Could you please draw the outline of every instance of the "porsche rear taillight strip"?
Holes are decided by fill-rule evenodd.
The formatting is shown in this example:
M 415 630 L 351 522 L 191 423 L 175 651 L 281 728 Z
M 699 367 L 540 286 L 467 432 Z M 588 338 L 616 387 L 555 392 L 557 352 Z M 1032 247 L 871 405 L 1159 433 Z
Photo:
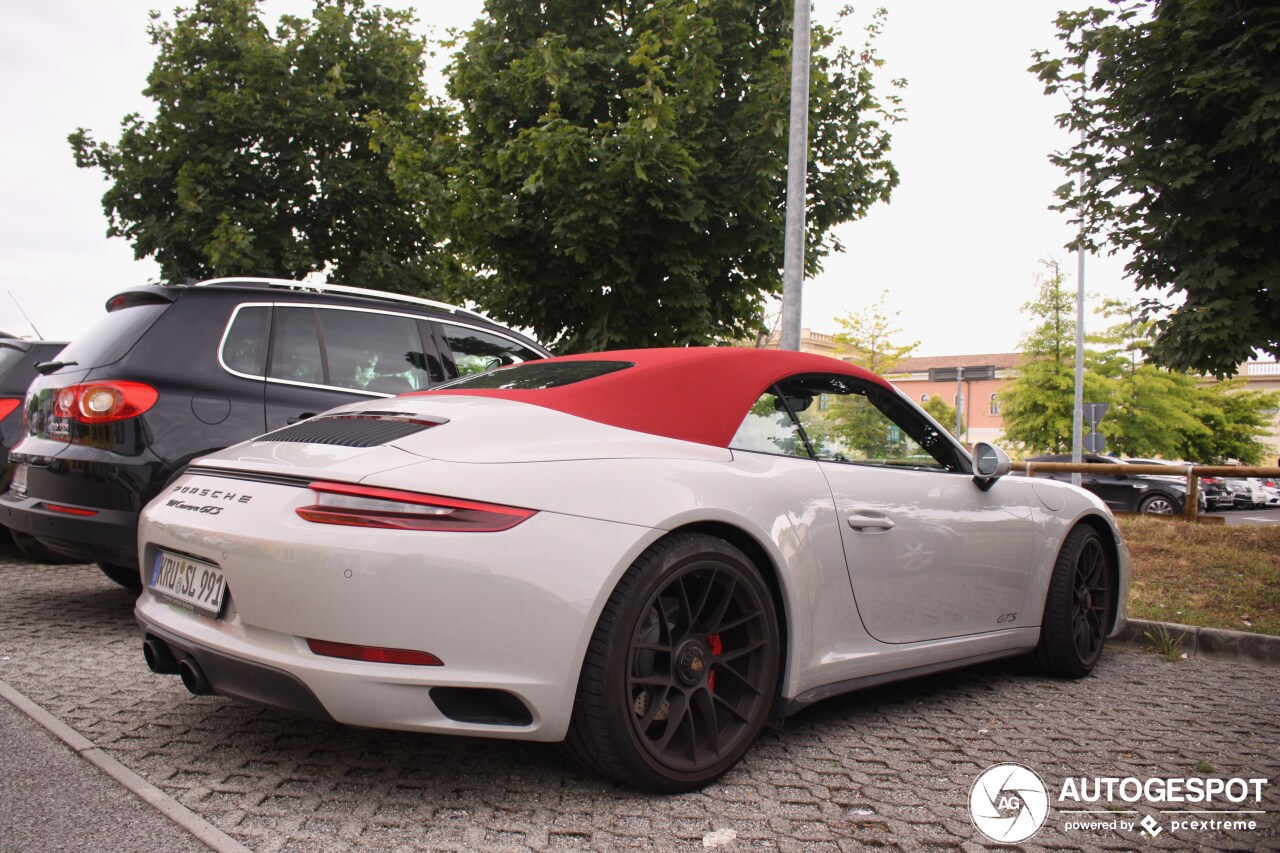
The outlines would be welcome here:
M 310 650 L 316 655 L 367 662 L 425 666 L 443 666 L 443 662 L 433 654 L 421 651 L 360 645 L 327 641 L 308 638 L 307 643 Z
M 317 523 L 372 528 L 426 531 L 498 532 L 513 528 L 537 513 L 533 510 L 404 491 L 329 482 L 312 482 L 308 487 L 316 493 L 316 503 L 295 510 L 305 520 Z

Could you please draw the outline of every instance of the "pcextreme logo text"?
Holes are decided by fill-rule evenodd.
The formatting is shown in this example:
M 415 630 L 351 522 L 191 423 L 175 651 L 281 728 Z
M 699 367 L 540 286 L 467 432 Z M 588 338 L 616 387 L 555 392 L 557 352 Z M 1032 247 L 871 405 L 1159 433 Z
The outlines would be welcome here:
M 992 766 L 978 776 L 970 790 L 969 807 L 974 826 L 990 840 L 1013 845 L 1034 835 L 1047 823 L 1051 811 L 1056 813 L 1056 822 L 1065 833 L 1111 831 L 1137 834 L 1150 840 L 1167 831 L 1176 836 L 1209 832 L 1254 831 L 1267 813 L 1262 800 L 1271 780 L 1258 778 L 1152 777 L 1067 777 L 1057 788 L 1056 800 L 1051 800 L 1050 789 L 1038 774 L 1023 765 L 1009 763 Z

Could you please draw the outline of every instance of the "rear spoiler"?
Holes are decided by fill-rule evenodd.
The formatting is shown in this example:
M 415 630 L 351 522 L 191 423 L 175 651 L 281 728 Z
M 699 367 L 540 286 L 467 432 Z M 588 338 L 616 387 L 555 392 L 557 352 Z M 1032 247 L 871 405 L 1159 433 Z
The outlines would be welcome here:
M 153 285 L 140 285 L 121 292 L 109 298 L 106 303 L 105 308 L 108 313 L 125 307 L 149 304 L 167 304 L 176 301 L 179 291 L 175 288 Z

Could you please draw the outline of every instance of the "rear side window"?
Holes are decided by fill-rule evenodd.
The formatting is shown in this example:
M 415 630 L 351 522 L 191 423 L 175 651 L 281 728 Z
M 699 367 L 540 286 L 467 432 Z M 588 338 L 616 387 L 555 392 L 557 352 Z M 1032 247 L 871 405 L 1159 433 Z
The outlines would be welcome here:
M 65 362 L 75 362 L 80 369 L 113 364 L 124 357 L 168 308 L 170 303 L 151 303 L 128 306 L 110 312 L 87 332 L 69 344 L 61 353 L 58 360 Z
M 276 315 L 274 345 L 272 351 L 270 371 L 268 375 L 272 378 L 314 384 L 326 384 L 314 309 L 310 308 L 278 307 Z
M 539 354 L 511 340 L 489 333 L 448 323 L 440 323 L 441 329 L 452 352 L 458 377 L 462 377 L 486 372 L 502 367 L 543 358 Z
M 224 365 L 233 371 L 259 377 L 264 375 L 270 331 L 270 308 L 266 306 L 245 306 L 237 311 L 224 338 L 221 354 Z
M 422 341 L 416 320 L 410 317 L 370 312 L 329 309 L 318 309 L 328 370 L 327 384 L 362 391 L 395 394 L 423 389 L 430 385 Z

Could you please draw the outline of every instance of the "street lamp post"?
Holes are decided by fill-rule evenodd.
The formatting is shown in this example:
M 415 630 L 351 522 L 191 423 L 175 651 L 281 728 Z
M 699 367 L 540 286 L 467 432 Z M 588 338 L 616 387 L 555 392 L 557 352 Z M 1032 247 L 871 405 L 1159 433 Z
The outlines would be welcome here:
M 793 35 L 785 239 L 784 248 L 784 273 L 780 328 L 780 350 L 799 350 L 803 279 L 805 259 L 805 219 L 810 51 L 810 0 L 794 0 Z

